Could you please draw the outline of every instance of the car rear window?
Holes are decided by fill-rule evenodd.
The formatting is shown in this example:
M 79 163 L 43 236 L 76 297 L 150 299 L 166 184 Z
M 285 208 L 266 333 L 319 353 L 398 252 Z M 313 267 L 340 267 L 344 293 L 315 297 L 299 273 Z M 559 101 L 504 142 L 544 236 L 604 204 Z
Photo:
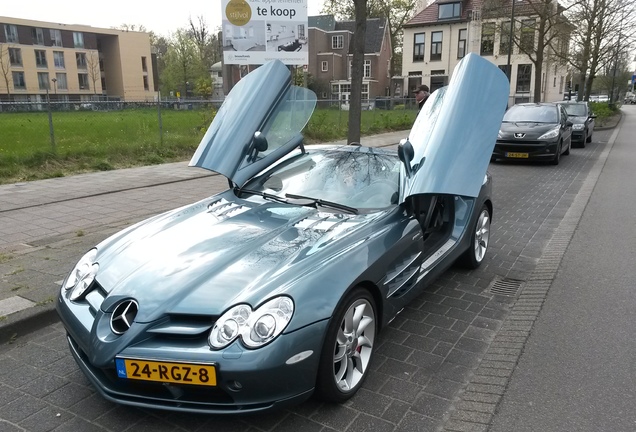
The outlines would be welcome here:
M 549 123 L 558 123 L 557 110 L 555 106 L 539 105 L 525 106 L 521 105 L 515 105 L 506 112 L 503 120 L 509 122 L 526 122 Z
M 587 114 L 586 105 L 584 104 L 563 104 L 563 106 L 568 114 L 568 115 L 575 116 L 586 116 Z

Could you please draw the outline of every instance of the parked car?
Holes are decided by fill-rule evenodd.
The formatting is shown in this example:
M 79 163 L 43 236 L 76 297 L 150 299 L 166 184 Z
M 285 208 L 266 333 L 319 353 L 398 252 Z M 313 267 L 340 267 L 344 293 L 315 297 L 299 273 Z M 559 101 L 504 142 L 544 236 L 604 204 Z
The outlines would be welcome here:
M 266 63 L 239 81 L 223 103 L 189 164 L 227 176 L 230 190 L 145 220 L 116 234 L 89 250 L 65 279 L 55 306 L 67 333 L 71 351 L 80 368 L 104 398 L 123 404 L 180 411 L 231 414 L 265 411 L 305 400 L 314 392 L 327 401 L 342 402 L 355 395 L 369 373 L 378 333 L 414 298 L 457 259 L 471 269 L 481 265 L 487 252 L 493 207 L 488 163 L 507 101 L 509 85 L 503 71 L 474 53 L 461 60 L 448 87 L 434 92 L 420 112 L 409 135 L 395 151 L 354 145 L 304 146 L 301 134 L 316 104 L 316 95 L 308 89 L 293 86 L 289 69 L 277 59 Z
M 504 159 L 529 159 L 550 161 L 553 165 L 558 165 L 562 154 L 567 156 L 571 150 L 572 122 L 568 118 L 566 111 L 561 105 L 553 103 L 525 103 L 515 105 L 508 109 L 503 119 L 491 160 Z
M 598 117 L 591 112 L 587 103 L 585 102 L 578 103 L 561 103 L 568 115 L 568 119 L 573 123 L 572 128 L 572 143 L 584 148 L 586 143 L 591 142 L 595 124 L 595 118 Z

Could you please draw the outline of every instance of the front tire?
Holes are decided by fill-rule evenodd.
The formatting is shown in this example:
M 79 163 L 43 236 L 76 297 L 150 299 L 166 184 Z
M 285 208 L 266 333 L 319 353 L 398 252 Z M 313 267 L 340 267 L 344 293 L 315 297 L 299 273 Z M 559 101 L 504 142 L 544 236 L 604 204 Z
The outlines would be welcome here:
M 479 267 L 483 261 L 489 245 L 490 230 L 491 222 L 491 217 L 489 208 L 484 203 L 478 216 L 472 231 L 470 247 L 460 258 L 460 261 L 463 266 L 470 269 L 475 269 Z
M 559 143 L 556 150 L 554 158 L 551 160 L 551 164 L 554 165 L 558 165 L 560 161 L 561 151 L 562 147 L 562 143 Z
M 321 355 L 316 386 L 316 393 L 319 398 L 329 402 L 341 403 L 351 398 L 358 391 L 368 374 L 370 362 L 372 357 L 378 325 L 375 302 L 370 292 L 362 287 L 357 287 L 347 294 L 337 307 L 328 327 L 324 344 Z

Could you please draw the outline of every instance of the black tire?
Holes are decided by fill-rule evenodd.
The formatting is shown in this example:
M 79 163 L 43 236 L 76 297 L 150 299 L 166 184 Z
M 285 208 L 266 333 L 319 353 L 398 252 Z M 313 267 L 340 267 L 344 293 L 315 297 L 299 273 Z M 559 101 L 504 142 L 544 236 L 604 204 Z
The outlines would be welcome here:
M 567 155 L 566 156 L 570 154 L 571 146 L 571 140 L 570 143 L 568 146 L 567 150 L 564 153 L 563 151 L 563 155 Z
M 554 157 L 551 161 L 550 163 L 553 165 L 558 165 L 560 161 L 561 149 L 561 147 L 562 143 L 559 143 L 557 147 L 557 150 Z
M 483 261 L 489 245 L 491 218 L 490 212 L 488 206 L 484 204 L 481 209 L 473 227 L 472 228 L 470 246 L 460 257 L 460 263 L 464 268 L 475 269 L 479 267 Z
M 582 146 L 585 147 L 585 142 L 590 143 L 592 140 L 593 131 L 587 138 L 583 144 Z
M 330 321 L 321 354 L 316 385 L 316 396 L 323 400 L 330 402 L 341 403 L 351 398 L 359 390 L 368 374 L 374 350 L 374 344 L 378 328 L 378 321 L 375 302 L 370 292 L 362 287 L 356 287 L 343 298 L 336 309 Z M 348 321 L 345 317 L 351 319 L 351 328 L 346 328 Z M 361 317 L 356 324 L 355 315 L 359 313 Z M 340 334 L 341 340 L 337 340 Z

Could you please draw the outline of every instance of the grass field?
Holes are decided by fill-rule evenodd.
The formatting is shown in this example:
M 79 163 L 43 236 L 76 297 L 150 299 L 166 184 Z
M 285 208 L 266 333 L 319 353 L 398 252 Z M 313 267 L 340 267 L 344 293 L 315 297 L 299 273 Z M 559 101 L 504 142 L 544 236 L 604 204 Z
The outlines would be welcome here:
M 0 184 L 64 176 L 84 172 L 105 170 L 186 160 L 191 157 L 213 118 L 212 110 L 161 110 L 163 132 L 160 136 L 158 114 L 156 109 L 137 109 L 110 112 L 90 111 L 52 112 L 52 118 L 55 146 L 51 139 L 47 112 L 17 113 L 0 113 Z M 347 138 L 348 112 L 328 109 L 317 109 L 303 132 L 308 143 L 324 142 Z M 387 111 L 374 110 L 362 112 L 362 135 L 410 128 L 416 116 L 416 111 L 402 110 Z

